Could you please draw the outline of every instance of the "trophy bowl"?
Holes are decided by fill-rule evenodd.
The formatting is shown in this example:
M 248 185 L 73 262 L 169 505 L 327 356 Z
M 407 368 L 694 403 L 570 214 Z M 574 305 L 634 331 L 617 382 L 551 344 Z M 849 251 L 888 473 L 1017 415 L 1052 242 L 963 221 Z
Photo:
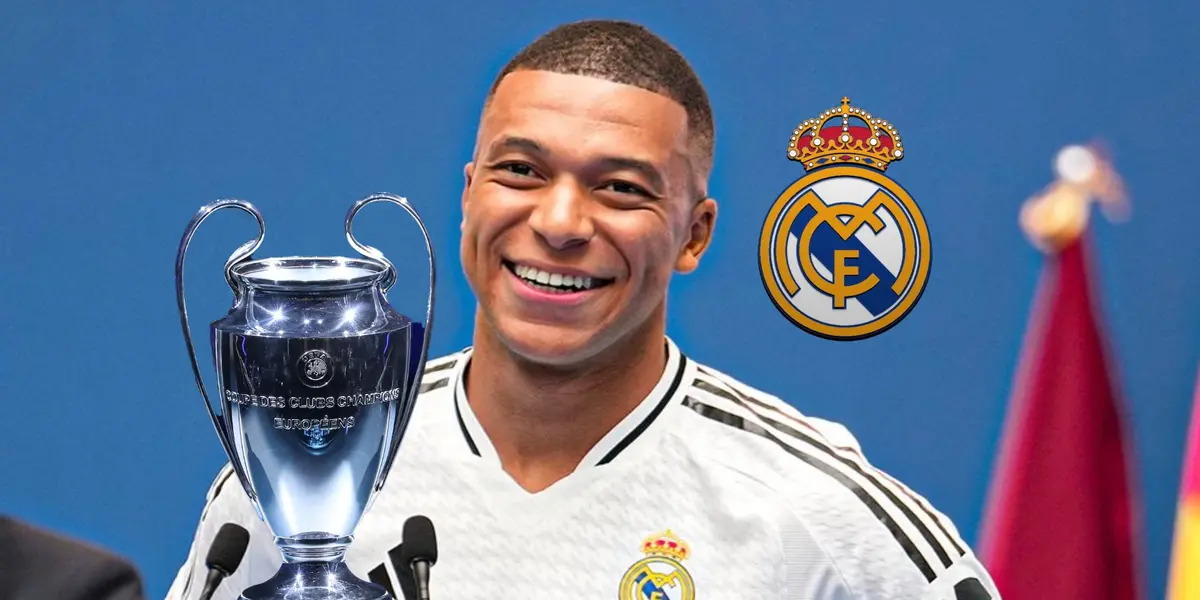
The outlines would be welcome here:
M 346 215 L 346 238 L 362 257 L 293 257 L 252 259 L 266 232 L 262 215 L 253 205 L 238 199 L 218 200 L 202 207 L 188 224 L 176 260 L 176 289 L 184 336 L 199 390 L 232 467 L 259 516 L 271 530 L 284 561 L 275 576 L 242 592 L 242 600 L 392 600 L 384 588 L 353 575 L 343 561 L 355 528 L 385 482 L 411 416 L 429 346 L 435 285 L 433 249 L 424 223 L 404 198 L 380 193 L 357 201 Z M 184 259 L 193 234 L 207 217 L 223 208 L 237 208 L 254 216 L 260 228 L 257 238 L 240 246 L 225 264 L 225 278 L 235 297 L 231 310 L 209 327 L 217 380 L 217 399 L 210 399 L 201 375 L 189 329 L 183 283 Z M 399 313 L 388 303 L 387 294 L 397 277 L 393 264 L 376 249 L 359 243 L 351 232 L 355 215 L 365 206 L 379 200 L 399 205 L 417 222 L 425 238 L 430 270 L 428 305 L 424 325 Z

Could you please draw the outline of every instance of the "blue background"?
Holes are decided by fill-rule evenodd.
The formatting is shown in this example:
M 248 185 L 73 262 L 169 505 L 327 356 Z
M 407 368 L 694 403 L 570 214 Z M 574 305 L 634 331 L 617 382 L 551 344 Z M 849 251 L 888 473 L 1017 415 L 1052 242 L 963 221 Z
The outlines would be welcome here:
M 707 85 L 716 111 L 718 141 L 713 193 L 722 202 L 716 242 L 699 273 L 676 282 L 669 331 L 695 357 L 791 401 L 808 413 L 845 422 L 875 461 L 932 499 L 975 541 L 995 448 L 1041 260 L 1016 226 L 1019 203 L 1051 180 L 1051 156 L 1063 145 L 1103 137 L 1133 192 L 1133 220 L 1121 226 L 1094 220 L 1102 298 L 1136 443 L 1150 596 L 1162 598 L 1185 431 L 1200 350 L 1200 243 L 1194 138 L 1200 127 L 1200 62 L 1195 45 L 1200 10 L 1194 2 L 790 2 L 592 3 L 585 9 L 554 3 L 267 2 L 141 3 L 6 0 L 0 8 L 0 332 L 0 392 L 6 416 L 0 458 L 0 510 L 106 545 L 137 560 L 152 597 L 162 597 L 186 552 L 207 486 L 224 458 L 193 383 L 179 329 L 171 274 L 178 237 L 197 206 L 219 196 L 243 196 L 265 211 L 269 231 L 261 254 L 350 253 L 340 229 L 350 202 L 376 190 L 408 195 L 431 227 L 441 264 L 434 353 L 469 344 L 473 303 L 456 261 L 460 188 L 483 97 L 495 71 L 524 44 L 557 23 L 585 17 L 620 17 L 642 21 L 682 49 Z M 792 127 L 843 97 L 898 126 L 909 156 L 888 172 L 913 194 L 930 223 L 935 257 L 929 289 L 909 318 L 882 337 L 848 344 L 824 341 L 793 328 L 772 306 L 759 281 L 755 250 L 763 217 L 776 195 L 803 172 L 783 154 Z M 187 276 L 195 331 L 204 340 L 204 326 L 229 307 L 219 268 L 233 247 L 254 233 L 248 218 L 231 211 L 211 218 L 194 243 Z M 402 211 L 382 205 L 364 210 L 360 237 L 394 257 L 422 249 Z M 421 309 L 422 271 L 411 264 L 395 294 L 409 313 Z

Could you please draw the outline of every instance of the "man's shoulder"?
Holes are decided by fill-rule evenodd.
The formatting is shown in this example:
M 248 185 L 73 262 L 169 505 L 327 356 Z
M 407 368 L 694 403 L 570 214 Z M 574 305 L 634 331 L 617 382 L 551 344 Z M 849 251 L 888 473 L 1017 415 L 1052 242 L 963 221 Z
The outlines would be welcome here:
M 696 364 L 694 381 L 690 382 L 683 403 L 695 414 L 688 430 L 711 460 L 737 472 L 748 474 L 773 489 L 848 581 L 857 592 L 896 590 L 899 581 L 909 581 L 913 587 L 937 582 L 959 564 L 974 561 L 969 548 L 947 516 L 935 508 L 927 498 L 870 462 L 852 430 L 837 421 L 810 416 L 778 397 L 746 383 L 708 365 Z
M 128 600 L 141 599 L 143 595 L 140 577 L 135 567 L 127 560 L 108 550 L 8 517 L 0 517 L 0 562 L 10 568 L 0 570 L 0 586 L 15 599 L 56 598 L 64 599 Z
M 812 463 L 808 458 L 815 453 L 825 458 L 845 459 L 864 455 L 859 443 L 849 428 L 839 422 L 806 414 L 777 396 L 748 384 L 709 365 L 694 362 L 694 376 L 685 388 L 683 402 L 699 420 L 713 422 L 721 426 L 711 429 L 710 433 L 735 440 L 747 448 L 746 459 L 755 463 L 769 457 L 788 456 L 792 459 L 781 462 L 785 467 L 781 475 L 793 478 L 797 473 L 787 468 Z M 763 455 L 763 447 L 771 448 L 773 452 Z

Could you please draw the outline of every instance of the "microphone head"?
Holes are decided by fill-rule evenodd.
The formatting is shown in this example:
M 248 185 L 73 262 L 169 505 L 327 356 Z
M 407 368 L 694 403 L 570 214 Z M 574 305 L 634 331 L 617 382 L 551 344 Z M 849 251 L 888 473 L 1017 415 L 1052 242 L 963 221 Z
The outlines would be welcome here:
M 243 558 L 249 544 L 249 533 L 245 528 L 233 523 L 226 523 L 219 530 L 210 548 L 206 558 L 206 566 L 212 569 L 217 569 L 227 576 L 235 572 Z
M 427 561 L 432 565 L 436 563 L 438 555 L 436 536 L 433 524 L 429 519 L 421 514 L 408 518 L 404 524 L 402 534 L 401 557 L 404 563 L 411 564 L 414 560 L 421 559 Z

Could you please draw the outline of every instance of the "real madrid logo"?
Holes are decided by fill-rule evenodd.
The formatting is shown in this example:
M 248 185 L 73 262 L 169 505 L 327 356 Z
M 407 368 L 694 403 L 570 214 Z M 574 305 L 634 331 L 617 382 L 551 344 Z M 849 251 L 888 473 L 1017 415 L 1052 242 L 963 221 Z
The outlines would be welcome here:
M 333 375 L 333 366 L 331 357 L 324 350 L 314 349 L 303 353 L 297 363 L 297 367 L 300 379 L 306 386 L 313 388 L 319 388 L 329 383 Z
M 915 202 L 903 188 L 883 174 L 890 162 L 901 160 L 905 154 L 895 125 L 850 105 L 848 97 L 840 105 L 800 124 L 789 139 L 788 159 L 801 162 L 807 174 L 789 186 L 775 201 L 766 217 L 760 238 L 760 275 L 773 304 L 794 324 L 815 335 L 834 340 L 858 340 L 882 333 L 903 319 L 916 304 L 927 284 L 931 259 L 928 227 Z
M 695 590 L 692 578 L 682 563 L 690 554 L 690 548 L 685 542 L 668 530 L 648 537 L 642 542 L 642 551 L 645 557 L 632 565 L 625 573 L 620 584 L 619 600 L 694 600 Z

